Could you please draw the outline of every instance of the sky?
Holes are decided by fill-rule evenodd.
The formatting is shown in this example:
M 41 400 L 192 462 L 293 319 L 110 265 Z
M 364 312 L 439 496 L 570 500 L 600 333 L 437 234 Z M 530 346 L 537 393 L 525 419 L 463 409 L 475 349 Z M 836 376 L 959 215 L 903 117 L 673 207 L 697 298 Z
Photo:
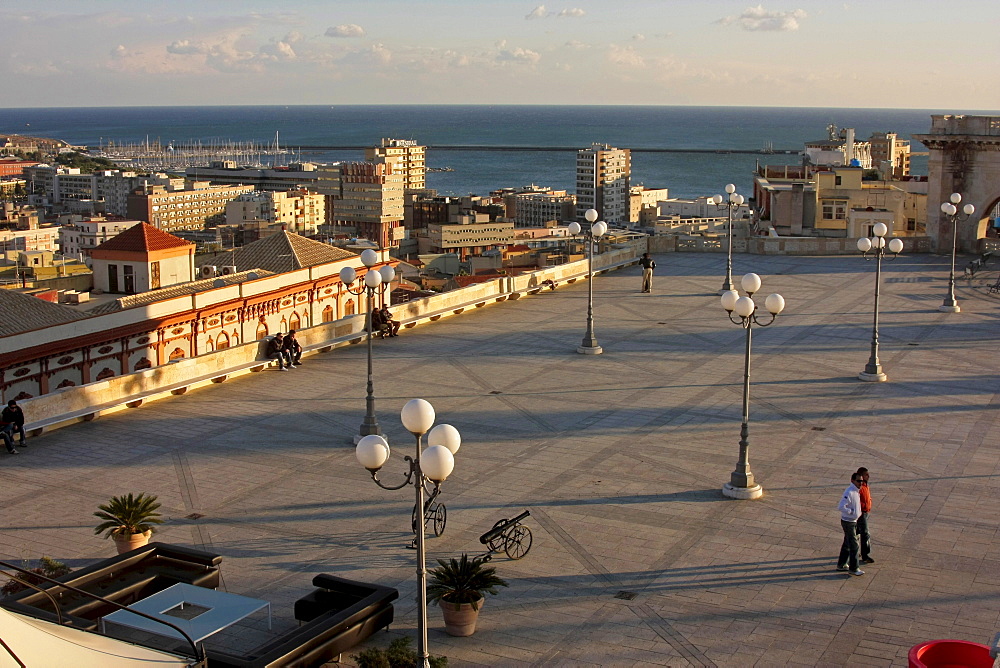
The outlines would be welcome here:
M 807 0 L 730 1 L 726 0 L 549 0 L 528 2 L 475 0 L 217 0 L 150 2 L 139 0 L 0 0 L 0 108 L 87 106 L 381 104 L 581 104 L 913 108 L 964 111 L 1000 109 L 1000 3 L 995 0 L 850 0 L 846 2 Z

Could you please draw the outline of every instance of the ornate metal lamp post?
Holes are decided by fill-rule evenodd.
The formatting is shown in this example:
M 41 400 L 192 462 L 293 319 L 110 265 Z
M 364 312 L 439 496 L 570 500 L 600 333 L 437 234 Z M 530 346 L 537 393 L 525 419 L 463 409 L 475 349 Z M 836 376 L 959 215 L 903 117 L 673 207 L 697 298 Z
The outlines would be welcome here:
M 450 425 L 442 424 L 431 429 L 435 418 L 435 411 L 430 403 L 422 399 L 412 399 L 404 405 L 401 414 L 402 425 L 416 437 L 416 455 L 403 457 L 409 466 L 404 479 L 398 486 L 385 485 L 378 477 L 378 472 L 389 458 L 390 450 L 386 440 L 378 435 L 368 435 L 359 441 L 356 448 L 356 458 L 369 472 L 374 482 L 384 489 L 395 491 L 413 483 L 416 493 L 416 508 L 423 509 L 425 492 L 433 494 L 450 474 L 454 467 L 454 455 L 461 445 L 461 438 L 457 429 Z M 427 611 L 424 522 L 419 520 L 416 540 L 417 556 L 418 651 L 425 667 L 429 666 L 427 631 Z M 421 452 L 421 439 L 428 430 L 428 447 Z
M 593 311 L 593 264 L 594 246 L 597 239 L 607 232 L 607 224 L 603 221 L 597 221 L 599 214 L 595 209 L 590 209 L 585 212 L 585 219 L 592 224 L 589 230 L 583 230 L 578 222 L 572 222 L 568 227 L 570 234 L 576 236 L 582 233 L 587 240 L 588 252 L 588 303 L 587 330 L 580 345 L 577 349 L 577 353 L 593 355 L 601 354 L 604 350 L 598 343 L 594 332 Z
M 747 296 L 740 296 L 737 290 L 731 290 L 724 292 L 721 298 L 722 305 L 733 323 L 741 325 L 746 331 L 744 378 L 741 432 L 739 458 L 735 469 L 731 474 L 730 482 L 724 485 L 722 491 L 724 496 L 736 499 L 756 499 L 762 495 L 762 488 L 755 481 L 750 468 L 748 456 L 749 446 L 748 430 L 749 416 L 751 336 L 753 325 L 768 326 L 774 322 L 777 316 L 784 308 L 784 299 L 780 294 L 774 293 L 765 298 L 765 307 L 771 315 L 770 320 L 764 322 L 756 316 L 757 307 L 751 296 L 761 288 L 761 278 L 753 272 L 742 277 L 741 285 Z M 739 316 L 739 320 L 733 319 L 733 310 Z
M 876 266 L 871 354 L 863 372 L 858 375 L 861 380 L 869 382 L 883 382 L 889 380 L 883 371 L 878 356 L 878 309 L 881 262 L 886 250 L 886 241 L 884 237 L 888 230 L 887 226 L 883 223 L 879 222 L 872 227 L 873 238 L 864 237 L 857 240 L 857 245 L 866 260 L 876 259 Z M 893 260 L 903 250 L 903 242 L 897 238 L 892 238 L 888 244 L 888 250 L 893 253 Z M 868 252 L 874 250 L 874 258 L 868 257 Z
M 960 222 L 966 222 L 975 212 L 975 206 L 967 203 L 962 209 L 965 218 L 959 218 L 957 205 L 962 201 L 962 195 L 958 193 L 951 193 L 950 202 L 942 203 L 940 209 L 951 225 L 953 233 L 953 240 L 951 256 L 951 265 L 949 279 L 948 293 L 938 311 L 959 313 L 961 309 L 957 302 L 954 291 L 955 283 L 955 271 L 957 240 L 957 227 Z
M 359 434 L 353 438 L 356 444 L 365 436 L 382 434 L 375 413 L 375 403 L 373 379 L 372 346 L 372 311 L 376 291 L 381 291 L 383 285 L 388 285 L 396 274 L 391 266 L 387 265 L 378 270 L 370 270 L 366 272 L 361 283 L 356 287 L 352 287 L 357 277 L 357 272 L 351 267 L 345 267 L 340 272 L 340 280 L 350 294 L 358 295 L 367 292 L 366 325 L 367 337 L 367 382 L 366 415 L 361 425 Z M 361 253 L 361 262 L 370 269 L 378 262 L 378 254 L 370 248 Z
M 724 189 L 728 196 L 724 199 L 722 195 L 716 195 L 709 200 L 719 208 L 727 210 L 728 214 L 727 240 L 728 244 L 726 274 L 723 285 L 719 294 L 733 290 L 732 277 L 732 267 L 733 209 L 742 206 L 745 200 L 743 196 L 735 192 L 736 188 L 734 184 L 727 184 Z

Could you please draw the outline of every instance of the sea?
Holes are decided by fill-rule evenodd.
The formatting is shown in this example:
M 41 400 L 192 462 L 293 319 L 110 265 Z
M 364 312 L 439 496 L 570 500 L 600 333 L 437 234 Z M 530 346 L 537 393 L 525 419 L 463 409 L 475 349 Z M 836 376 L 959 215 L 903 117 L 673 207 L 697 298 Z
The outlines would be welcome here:
M 383 138 L 410 139 L 428 147 L 427 166 L 438 171 L 427 173 L 427 186 L 444 195 L 486 194 L 499 188 L 535 185 L 575 191 L 575 154 L 568 149 L 586 148 L 595 143 L 634 149 L 695 149 L 709 152 L 633 152 L 631 184 L 668 189 L 671 197 L 691 198 L 721 192 L 727 183 L 735 183 L 739 192 L 749 193 L 757 164 L 800 164 L 803 142 L 827 138 L 827 127 L 854 128 L 857 138 L 865 139 L 874 131 L 894 131 L 903 139 L 929 131 L 932 114 L 956 112 L 947 110 L 658 106 L 395 105 L 340 105 L 336 106 L 209 106 L 0 109 L 0 132 L 55 138 L 94 148 L 110 143 L 252 142 L 278 145 L 289 152 L 264 159 L 286 164 L 297 161 L 323 162 L 363 160 L 363 150 L 300 150 L 302 146 L 374 146 Z M 926 156 L 912 160 L 914 174 L 926 173 Z M 444 150 L 448 146 L 487 147 L 491 150 Z M 913 151 L 927 150 L 914 140 Z M 756 153 L 731 153 L 736 150 L 760 151 Z

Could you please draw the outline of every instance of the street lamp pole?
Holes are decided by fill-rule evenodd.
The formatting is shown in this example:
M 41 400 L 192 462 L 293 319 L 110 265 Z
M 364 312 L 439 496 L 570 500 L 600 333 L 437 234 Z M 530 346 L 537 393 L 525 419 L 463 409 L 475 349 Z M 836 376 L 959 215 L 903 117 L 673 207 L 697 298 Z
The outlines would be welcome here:
M 726 209 L 728 213 L 727 241 L 728 243 L 726 275 L 719 295 L 733 290 L 732 275 L 732 250 L 733 228 L 733 216 L 734 208 L 741 207 L 745 200 L 743 196 L 735 192 L 736 188 L 734 184 L 727 184 L 724 189 L 728 196 L 724 199 L 722 195 L 716 195 L 708 200 L 720 209 Z
M 730 498 L 747 500 L 759 498 L 762 494 L 762 487 L 756 483 L 749 462 L 749 427 L 750 367 L 752 325 L 767 326 L 772 324 L 785 305 L 783 297 L 776 293 L 769 295 L 765 300 L 765 307 L 771 315 L 770 320 L 764 322 L 758 318 L 756 305 L 751 296 L 760 289 L 761 279 L 756 273 L 749 273 L 742 278 L 741 285 L 747 296 L 740 296 L 737 290 L 731 290 L 724 292 L 721 298 L 722 305 L 733 323 L 741 325 L 746 331 L 741 436 L 739 443 L 739 459 L 729 481 L 722 488 L 723 495 Z M 733 319 L 733 310 L 739 316 L 739 320 Z
M 876 265 L 872 336 L 870 357 L 863 372 L 859 373 L 859 379 L 868 382 L 884 382 L 889 380 L 883 371 L 878 356 L 878 310 L 880 283 L 881 262 L 886 250 L 886 242 L 885 237 L 889 228 L 883 223 L 879 222 L 874 225 L 872 229 L 873 238 L 864 237 L 857 240 L 857 246 L 866 260 L 875 259 Z M 903 242 L 897 238 L 892 238 L 888 244 L 888 250 L 893 253 L 892 259 L 896 258 L 903 248 Z M 867 253 L 873 250 L 874 257 L 870 258 Z
M 418 511 L 418 528 L 416 533 L 417 561 L 418 653 L 425 668 L 429 668 L 427 629 L 426 563 L 423 514 L 425 492 L 433 495 L 454 469 L 454 456 L 461 444 L 460 432 L 451 425 L 442 424 L 431 429 L 435 418 L 435 411 L 430 403 L 422 399 L 412 399 L 405 404 L 401 412 L 402 425 L 416 438 L 416 448 L 414 457 L 403 457 L 409 466 L 402 483 L 394 486 L 384 484 L 378 477 L 378 472 L 389 458 L 390 450 L 388 444 L 382 436 L 373 434 L 366 436 L 359 441 L 356 448 L 356 458 L 369 472 L 373 480 L 378 486 L 388 490 L 398 490 L 409 484 L 414 484 L 416 507 Z M 428 447 L 421 452 L 423 435 L 429 431 Z M 433 489 L 424 489 L 432 485 Z
M 962 195 L 958 193 L 951 193 L 950 202 L 943 202 L 940 208 L 945 217 L 950 223 L 953 234 L 949 280 L 948 293 L 938 310 L 944 312 L 951 312 L 956 313 L 962 311 L 955 297 L 955 270 L 957 246 L 957 228 L 959 223 L 967 221 L 975 212 L 975 206 L 967 203 L 961 210 L 965 214 L 964 218 L 959 218 L 957 205 L 962 201 Z
M 599 214 L 595 209 L 588 209 L 585 213 L 585 218 L 591 225 L 589 230 L 583 231 L 579 223 L 573 221 L 567 228 L 574 237 L 582 233 L 587 240 L 588 252 L 588 301 L 587 330 L 577 351 L 581 354 L 596 355 L 603 353 L 602 347 L 598 344 L 594 330 L 593 303 L 593 260 L 595 241 L 607 232 L 607 224 L 602 221 L 597 221 Z
M 361 252 L 361 261 L 368 269 L 363 278 L 363 282 L 353 289 L 352 286 L 357 278 L 357 273 L 353 267 L 345 267 L 340 272 L 341 281 L 348 293 L 360 296 L 363 293 L 367 293 L 366 316 L 367 376 L 366 415 L 354 440 L 357 444 L 363 437 L 370 435 L 382 435 L 375 413 L 375 400 L 374 391 L 372 341 L 373 335 L 372 310 L 376 291 L 381 291 L 383 285 L 388 285 L 395 276 L 394 269 L 387 264 L 378 270 L 371 269 L 378 261 L 378 255 L 371 248 Z

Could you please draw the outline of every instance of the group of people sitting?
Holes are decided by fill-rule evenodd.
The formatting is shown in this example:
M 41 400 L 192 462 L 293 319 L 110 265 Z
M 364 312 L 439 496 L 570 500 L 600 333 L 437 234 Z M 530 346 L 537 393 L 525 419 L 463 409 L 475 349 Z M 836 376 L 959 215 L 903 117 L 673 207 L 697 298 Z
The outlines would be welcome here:
M 371 316 L 371 321 L 372 333 L 383 337 L 388 336 L 393 337 L 398 336 L 398 331 L 400 327 L 400 323 L 393 319 L 392 315 L 387 306 L 383 305 L 380 310 L 378 307 L 372 309 Z
M 300 360 L 302 352 L 302 347 L 296 338 L 296 334 L 295 330 L 291 330 L 285 335 L 279 332 L 269 341 L 267 349 L 267 356 L 271 359 L 277 360 L 280 370 L 284 371 L 293 368 L 302 364 Z

